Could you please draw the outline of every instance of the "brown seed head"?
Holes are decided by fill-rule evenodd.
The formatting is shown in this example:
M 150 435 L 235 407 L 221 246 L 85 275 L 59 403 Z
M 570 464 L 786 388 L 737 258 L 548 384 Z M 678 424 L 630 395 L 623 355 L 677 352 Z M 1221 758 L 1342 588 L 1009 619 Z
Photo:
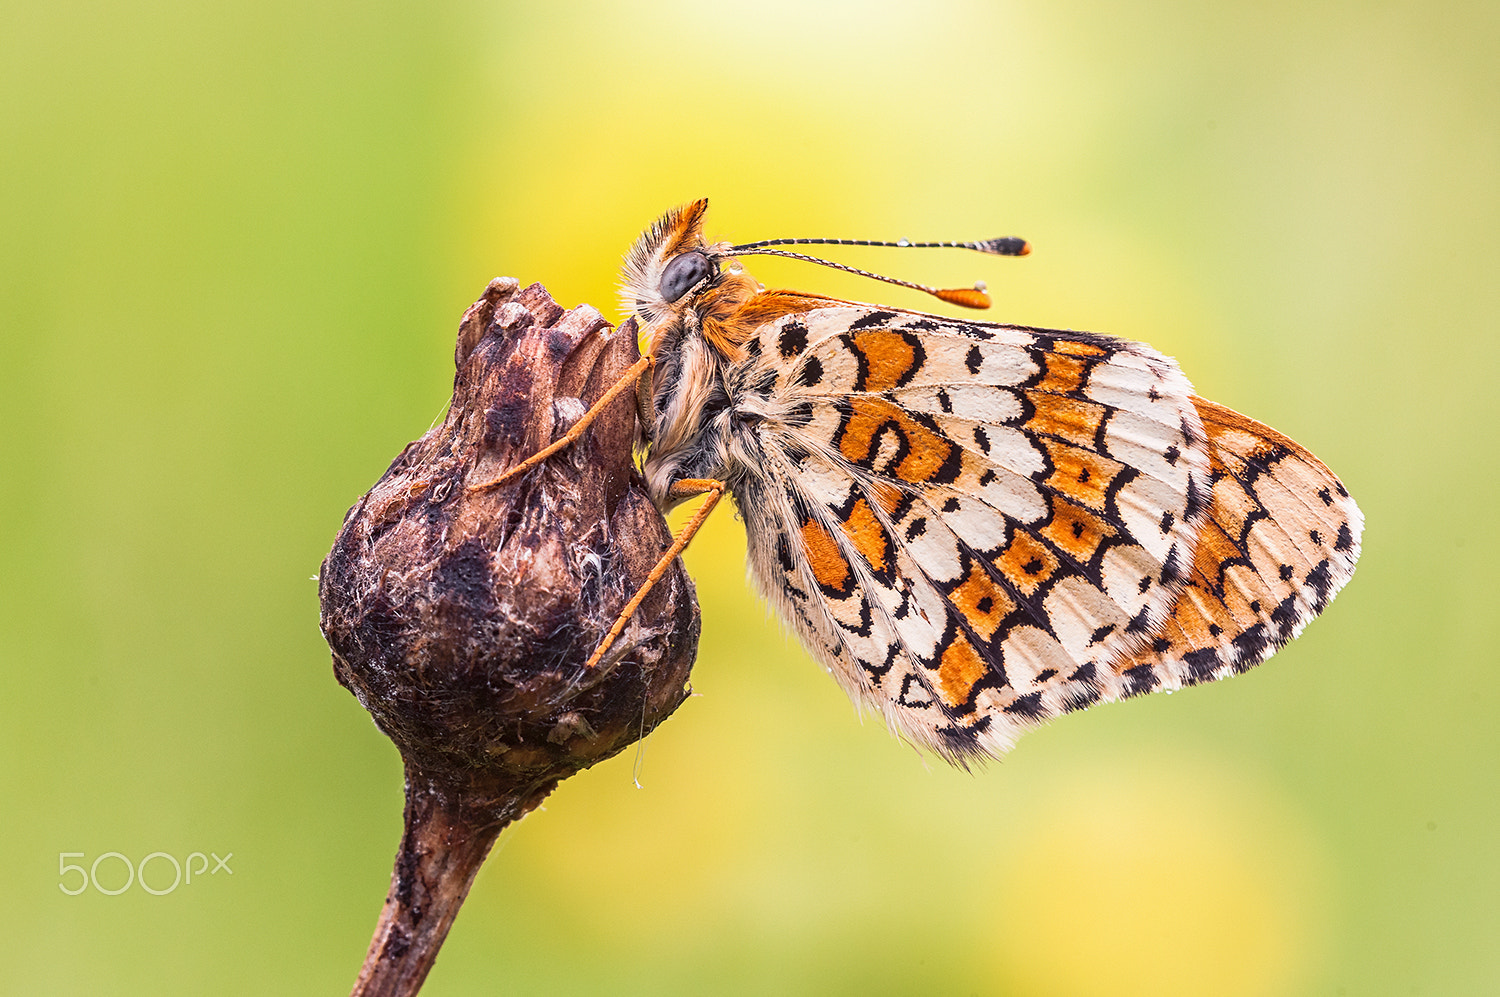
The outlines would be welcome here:
M 515 279 L 497 279 L 466 313 L 459 330 L 453 399 L 443 425 L 407 446 L 373 488 L 351 509 L 320 574 L 322 625 L 339 681 L 352 691 L 426 782 L 458 790 L 467 811 L 504 823 L 527 811 L 563 778 L 614 754 L 649 731 L 683 702 L 700 626 L 694 590 L 679 562 L 651 592 L 614 650 L 592 670 L 582 666 L 671 539 L 667 526 L 648 498 L 631 459 L 636 416 L 632 392 L 622 393 L 577 442 L 505 486 L 476 490 L 562 434 L 638 357 L 633 321 L 614 330 L 588 305 L 564 312 L 539 284 L 519 292 Z

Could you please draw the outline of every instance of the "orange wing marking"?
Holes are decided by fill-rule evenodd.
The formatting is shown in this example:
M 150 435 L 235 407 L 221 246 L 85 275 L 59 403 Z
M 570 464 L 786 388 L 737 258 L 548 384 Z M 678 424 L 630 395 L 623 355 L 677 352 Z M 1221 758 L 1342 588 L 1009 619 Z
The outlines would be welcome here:
M 960 450 L 944 437 L 918 422 L 896 405 L 882 399 L 857 396 L 849 400 L 849 413 L 840 427 L 838 445 L 843 456 L 852 463 L 866 467 L 872 467 L 878 447 L 889 431 L 894 431 L 905 445 L 906 452 L 894 468 L 874 468 L 905 481 L 916 483 L 952 481 L 957 474 Z
M 1028 598 L 1033 595 L 1059 570 L 1060 562 L 1056 555 L 1042 543 L 1025 531 L 1015 530 L 1010 543 L 993 563 L 1015 589 Z
M 1102 543 L 1117 536 L 1116 531 L 1084 508 L 1054 494 L 1050 499 L 1052 514 L 1049 522 L 1038 531 L 1040 535 L 1080 564 L 1087 564 L 1096 556 Z
M 1089 450 L 1043 437 L 1040 441 L 1044 447 L 1053 469 L 1044 482 L 1045 486 L 1093 510 L 1102 512 L 1105 508 L 1107 491 L 1115 478 L 1126 466 L 1122 463 Z
M 891 540 L 864 499 L 860 498 L 854 504 L 848 516 L 841 524 L 842 530 L 850 539 L 859 553 L 877 573 L 884 574 L 889 571 L 894 552 Z
M 944 700 L 952 707 L 960 707 L 969 700 L 975 683 L 988 674 L 990 669 L 964 635 L 960 634 L 942 652 L 938 671 L 939 689 Z
M 987 641 L 991 640 L 1005 617 L 1015 610 L 1016 604 L 992 579 L 982 564 L 973 563 L 965 580 L 946 596 L 951 604 L 960 611 L 971 628 Z
M 901 386 L 909 381 L 921 367 L 923 357 L 918 344 L 907 334 L 887 329 L 874 329 L 858 332 L 852 338 L 854 347 L 865 359 L 867 371 L 862 390 L 872 393 L 881 393 Z
M 834 539 L 816 520 L 808 519 L 801 526 L 802 542 L 816 581 L 824 591 L 839 597 L 847 596 L 852 589 L 854 580 L 850 565 L 840 552 Z

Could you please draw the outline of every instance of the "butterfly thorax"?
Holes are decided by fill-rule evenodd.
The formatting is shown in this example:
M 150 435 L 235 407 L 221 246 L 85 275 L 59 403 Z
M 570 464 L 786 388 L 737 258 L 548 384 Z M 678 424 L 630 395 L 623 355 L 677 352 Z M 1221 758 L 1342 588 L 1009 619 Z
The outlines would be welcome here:
M 701 234 L 704 201 L 671 212 L 640 238 L 627 257 L 621 298 L 641 325 L 648 350 L 656 363 L 650 379 L 650 410 L 644 430 L 650 449 L 643 468 L 652 498 L 663 511 L 676 503 L 669 493 L 675 481 L 709 478 L 725 482 L 743 501 L 744 482 L 762 464 L 755 427 L 766 413 L 765 393 L 745 384 L 744 369 L 754 359 L 745 346 L 761 322 L 751 304 L 764 295 L 760 284 L 724 253 L 728 244 L 710 245 Z
M 728 479 L 730 471 L 729 442 L 735 427 L 735 412 L 726 377 L 727 358 L 711 346 L 698 327 L 696 316 L 689 315 L 655 331 L 652 348 L 657 362 L 653 370 L 649 427 L 650 449 L 643 467 L 652 499 L 663 511 L 675 503 L 668 496 L 673 482 L 695 478 Z

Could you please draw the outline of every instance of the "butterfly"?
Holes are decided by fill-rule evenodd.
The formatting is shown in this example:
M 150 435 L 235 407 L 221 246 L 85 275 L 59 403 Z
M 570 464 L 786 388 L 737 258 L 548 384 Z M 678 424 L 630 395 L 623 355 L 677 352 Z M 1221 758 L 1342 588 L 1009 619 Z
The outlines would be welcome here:
M 1001 755 L 1028 729 L 1057 715 L 1103 702 L 1210 681 L 1248 670 L 1298 634 L 1350 578 L 1360 551 L 1362 515 L 1342 483 L 1313 454 L 1271 428 L 1198 396 L 1173 360 L 1138 342 L 1097 334 L 970 321 L 762 286 L 742 268 L 738 256 L 765 253 L 839 264 L 765 247 L 809 240 L 709 244 L 703 234 L 706 200 L 671 210 L 639 237 L 625 259 L 621 294 L 648 347 L 640 365 L 646 488 L 662 512 L 697 494 L 708 498 L 659 565 L 664 570 L 725 492 L 733 497 L 747 532 L 749 570 L 763 595 L 856 702 L 876 709 L 895 733 L 957 764 Z M 989 304 L 982 288 L 945 291 L 856 271 L 973 307 Z M 954 245 L 1005 255 L 1025 254 L 1023 240 L 1005 239 Z

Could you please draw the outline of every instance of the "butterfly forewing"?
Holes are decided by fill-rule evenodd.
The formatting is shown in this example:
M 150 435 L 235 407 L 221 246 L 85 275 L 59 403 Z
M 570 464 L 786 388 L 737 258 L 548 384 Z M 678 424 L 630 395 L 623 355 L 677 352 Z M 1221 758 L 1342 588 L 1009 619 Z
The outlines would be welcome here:
M 915 313 L 841 304 L 784 315 L 762 326 L 732 380 L 769 387 L 770 411 L 788 414 L 761 426 L 765 463 L 776 471 L 755 487 L 785 492 L 786 501 L 756 501 L 746 523 L 754 531 L 793 538 L 782 558 L 751 553 L 756 576 L 774 603 L 826 602 L 789 615 L 810 646 L 837 649 L 820 655 L 848 689 L 875 704 L 905 733 L 948 754 L 996 752 L 1013 742 L 1018 727 L 1080 704 L 1095 691 L 1094 671 L 1130 653 L 1165 616 L 1188 564 L 1207 492 L 1207 454 L 1187 383 L 1170 361 L 1139 345 L 1084 335 L 943 320 Z M 831 628 L 837 641 L 813 639 Z

